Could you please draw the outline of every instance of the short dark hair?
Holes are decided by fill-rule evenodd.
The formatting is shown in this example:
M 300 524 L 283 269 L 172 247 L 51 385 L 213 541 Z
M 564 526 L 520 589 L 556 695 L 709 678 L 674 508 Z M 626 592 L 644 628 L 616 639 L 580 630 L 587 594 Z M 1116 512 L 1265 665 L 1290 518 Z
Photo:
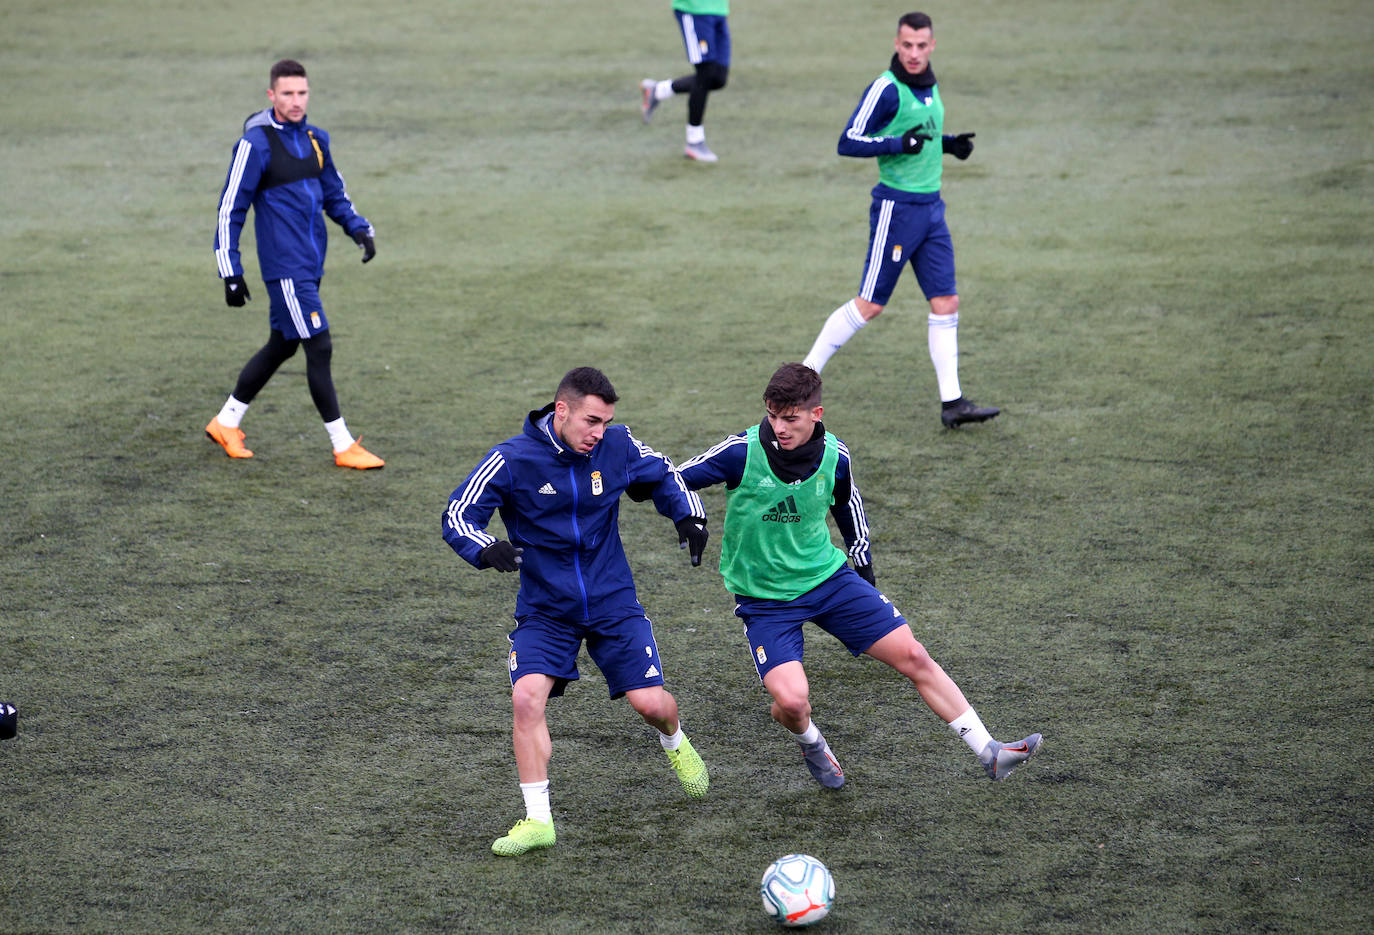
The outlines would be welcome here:
M 784 363 L 773 374 L 763 394 L 764 403 L 770 412 L 780 413 L 793 410 L 810 409 L 820 405 L 822 397 L 822 382 L 820 374 L 804 363 Z
M 271 67 L 269 86 L 274 87 L 278 79 L 284 77 L 307 77 L 306 69 L 300 62 L 290 59 L 281 59 Z
M 929 29 L 933 30 L 933 23 L 930 16 L 922 12 L 910 12 L 905 14 L 899 19 L 897 28 L 898 33 L 902 27 L 906 26 L 914 30 Z
M 555 394 L 555 399 L 569 402 L 578 401 L 589 395 L 596 396 L 609 405 L 617 403 L 618 395 L 610 381 L 600 370 L 590 367 L 578 367 L 567 372 L 560 382 Z

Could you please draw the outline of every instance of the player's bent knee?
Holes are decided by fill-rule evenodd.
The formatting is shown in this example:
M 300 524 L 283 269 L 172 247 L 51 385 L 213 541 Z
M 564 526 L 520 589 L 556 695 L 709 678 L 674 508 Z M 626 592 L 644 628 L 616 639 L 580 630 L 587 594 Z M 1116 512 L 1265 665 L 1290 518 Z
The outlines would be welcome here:
M 712 91 L 720 90 L 726 86 L 728 79 L 728 67 L 714 62 L 706 62 L 697 66 L 696 77 L 706 88 Z
M 668 719 L 675 715 L 676 709 L 675 699 L 664 689 L 644 689 L 627 693 L 627 699 L 634 710 L 644 719 L 650 721 L 656 721 Z
M 808 696 L 785 696 L 774 696 L 773 713 L 775 719 L 782 723 L 798 723 L 810 718 L 811 708 Z
M 959 296 L 956 294 L 944 296 L 937 296 L 930 299 L 930 304 L 932 313 L 938 315 L 948 315 L 957 313 L 959 306 Z
M 542 719 L 546 704 L 547 695 L 536 685 L 526 685 L 522 686 L 522 682 L 517 682 L 512 691 L 512 704 L 515 718 L 517 722 Z
M 307 358 L 313 360 L 327 360 L 332 354 L 332 339 L 328 329 L 302 342 Z
M 860 314 L 867 321 L 877 317 L 882 313 L 885 307 L 884 305 L 872 302 L 859 297 L 855 298 L 854 303 Z

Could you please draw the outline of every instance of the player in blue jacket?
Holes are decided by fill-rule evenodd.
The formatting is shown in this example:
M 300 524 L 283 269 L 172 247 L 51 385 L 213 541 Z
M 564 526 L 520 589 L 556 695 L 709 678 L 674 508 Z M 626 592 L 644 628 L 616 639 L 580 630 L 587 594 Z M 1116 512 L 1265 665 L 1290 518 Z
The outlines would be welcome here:
M 944 106 L 929 58 L 935 47 L 931 18 L 917 11 L 900 17 L 889 69 L 868 85 L 836 146 L 842 156 L 876 159 L 880 181 L 872 190 L 869 248 L 858 295 L 831 313 L 803 362 L 819 372 L 832 355 L 885 308 L 907 263 L 911 265 L 930 308 L 927 321 L 928 351 L 937 376 L 942 424 L 949 429 L 997 417 L 999 408 L 979 405 L 963 396 L 958 374 L 958 309 L 953 245 L 941 196 L 942 156 L 948 153 L 963 161 L 972 154 L 974 133 L 943 134 Z
M 355 210 L 332 159 L 329 134 L 305 121 L 310 87 L 302 64 L 284 59 L 271 66 L 268 98 L 272 106 L 249 117 L 236 146 L 219 204 L 214 251 L 228 306 L 241 307 L 250 299 L 239 250 L 240 234 L 250 206 L 254 209 L 258 261 L 270 300 L 268 341 L 241 370 L 234 391 L 204 431 L 232 458 L 252 458 L 240 426 L 247 408 L 275 372 L 300 346 L 305 351 L 308 390 L 325 424 L 338 466 L 360 469 L 382 468 L 384 461 L 366 449 L 350 433 L 341 414 L 331 374 L 332 343 L 319 293 L 327 244 L 327 234 L 322 212 L 341 226 L 363 251 L 363 264 L 375 256 L 374 228 Z
M 452 494 L 442 520 L 442 535 L 459 556 L 477 568 L 521 573 L 509 659 L 514 718 L 514 752 L 527 815 L 492 845 L 496 855 L 513 856 L 556 843 L 549 796 L 548 766 L 552 748 L 545 712 L 548 699 L 562 694 L 567 683 L 579 678 L 576 661 L 583 640 L 594 663 L 604 673 L 611 698 L 625 697 L 640 716 L 659 731 L 661 743 L 685 791 L 694 798 L 706 794 L 709 779 L 705 765 L 683 733 L 674 696 L 667 692 L 651 623 L 639 601 L 618 531 L 619 498 L 625 493 L 635 500 L 652 499 L 658 511 L 673 520 L 693 565 L 699 565 L 708 536 L 701 500 L 686 488 L 670 460 L 638 441 L 625 426 L 611 424 L 618 395 L 601 371 L 584 366 L 566 373 L 552 403 L 528 414 L 522 433 L 495 446 Z M 485 530 L 494 512 L 499 511 L 508 539 L 498 539 Z
M 853 656 L 864 654 L 888 665 L 911 681 L 925 702 L 975 752 L 989 777 L 1000 781 L 1042 745 L 1038 732 L 1010 745 L 995 741 L 952 678 L 930 657 L 896 607 L 877 589 L 867 537 L 868 527 L 847 447 L 824 427 L 820 375 L 803 363 L 787 363 L 775 372 L 764 392 L 766 417 L 756 426 L 729 438 L 679 467 L 682 479 L 692 491 L 724 483 L 728 506 L 723 526 L 720 566 L 726 584 L 735 597 L 758 676 L 772 698 L 772 717 L 792 734 L 814 779 L 834 789 L 844 785 L 844 773 L 811 715 L 809 684 L 803 665 L 803 624 L 809 620 L 841 641 Z M 847 548 L 843 552 L 831 542 L 826 513 L 834 519 Z

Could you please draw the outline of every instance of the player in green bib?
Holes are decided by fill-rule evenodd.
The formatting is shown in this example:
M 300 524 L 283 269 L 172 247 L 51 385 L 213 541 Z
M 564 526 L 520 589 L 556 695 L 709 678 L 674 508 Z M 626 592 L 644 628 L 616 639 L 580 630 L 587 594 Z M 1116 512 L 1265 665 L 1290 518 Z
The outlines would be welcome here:
M 661 102 L 678 94 L 686 94 L 688 99 L 684 154 L 687 158 L 703 163 L 716 163 L 718 158 L 705 142 L 704 116 L 709 95 L 726 87 L 731 61 L 731 39 L 728 20 L 730 0 L 673 0 L 672 8 L 681 33 L 687 58 L 694 72 L 674 79 L 644 79 L 640 82 L 642 119 L 647 123 Z
M 888 69 L 868 86 L 840 137 L 836 150 L 843 156 L 875 159 L 879 170 L 879 183 L 872 189 L 869 247 L 857 295 L 830 314 L 803 361 L 819 373 L 835 352 L 885 309 L 905 268 L 910 264 L 928 304 L 927 341 L 941 402 L 941 422 L 948 429 L 997 417 L 1000 408 L 980 405 L 962 395 L 958 366 L 959 305 L 952 238 L 946 222 L 941 187 L 943 154 L 965 161 L 972 154 L 974 133 L 944 134 L 945 108 L 930 60 L 936 44 L 930 16 L 914 11 L 901 16 Z
M 865 654 L 894 668 L 914 684 L 925 703 L 970 746 L 991 779 L 1001 780 L 1040 748 L 1040 733 L 1007 745 L 994 740 L 959 688 L 917 640 L 903 616 L 876 587 L 863 502 L 855 481 L 848 447 L 824 428 L 820 374 L 802 363 L 788 363 L 776 370 L 763 394 L 766 419 L 680 465 L 679 472 L 688 489 L 696 490 L 723 483 L 727 489 L 720 566 L 727 587 L 736 597 L 736 615 L 742 619 L 756 670 L 772 701 L 771 715 L 796 739 L 811 775 L 824 786 L 836 789 L 844 784 L 844 772 L 812 718 L 808 681 L 803 665 L 803 624 L 809 620 L 841 641 L 853 656 Z M 846 549 L 833 545 L 826 515 L 834 520 Z

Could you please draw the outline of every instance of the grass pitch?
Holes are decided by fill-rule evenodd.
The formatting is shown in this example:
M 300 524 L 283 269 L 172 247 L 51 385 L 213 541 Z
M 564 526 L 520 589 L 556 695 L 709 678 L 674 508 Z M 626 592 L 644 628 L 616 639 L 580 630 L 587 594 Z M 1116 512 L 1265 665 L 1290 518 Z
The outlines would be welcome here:
M 873 526 L 879 582 L 1001 738 L 1043 730 L 1045 752 L 1005 784 L 988 784 L 971 756 L 893 675 L 817 637 L 807 657 L 817 717 L 850 775 L 839 795 L 819 791 L 769 716 L 717 573 L 687 566 L 667 521 L 627 503 L 622 527 L 687 730 L 713 771 L 710 797 L 688 802 L 649 732 L 623 703 L 609 703 L 595 669 L 550 709 L 558 847 L 516 862 L 492 857 L 488 844 L 519 816 L 504 658 L 514 582 L 460 564 L 437 535 L 445 497 L 490 444 L 513 433 L 570 365 L 601 365 L 623 394 L 617 417 L 679 459 L 756 420 L 762 385 L 778 362 L 802 357 L 825 316 L 857 288 L 874 166 L 834 155 L 835 139 L 865 84 L 885 66 L 898 8 L 873 3 L 739 2 L 731 20 L 737 61 L 706 117 L 716 167 L 683 160 L 681 99 L 640 124 L 637 82 L 686 70 L 667 2 L 609 5 L 334 2 L 304 21 L 271 4 L 20 2 L 1 16 L 0 315 L 8 350 L 0 381 L 6 464 L 0 475 L 0 696 L 21 708 L 20 737 L 0 744 L 0 931 L 764 932 L 757 877 L 781 853 L 813 852 L 838 879 L 831 932 L 1364 932 L 1371 906 L 1371 399 L 1374 184 L 1374 12 L 1360 2 L 1044 3 L 1029 11 L 985 1 L 931 6 L 949 129 L 978 132 L 972 160 L 947 163 L 945 193 L 960 266 L 962 383 L 1005 415 L 960 433 L 941 431 L 915 282 L 826 367 L 828 426 L 851 446 Z M 378 259 L 365 268 L 337 233 L 324 284 L 343 414 L 389 466 L 366 475 L 335 470 L 297 358 L 267 386 L 244 423 L 256 459 L 231 463 L 200 432 L 265 334 L 265 289 L 243 311 L 224 308 L 210 250 L 215 203 L 241 119 L 261 106 L 269 63 L 289 54 L 311 69 L 311 119 L 328 129 L 353 198 L 378 229 Z

